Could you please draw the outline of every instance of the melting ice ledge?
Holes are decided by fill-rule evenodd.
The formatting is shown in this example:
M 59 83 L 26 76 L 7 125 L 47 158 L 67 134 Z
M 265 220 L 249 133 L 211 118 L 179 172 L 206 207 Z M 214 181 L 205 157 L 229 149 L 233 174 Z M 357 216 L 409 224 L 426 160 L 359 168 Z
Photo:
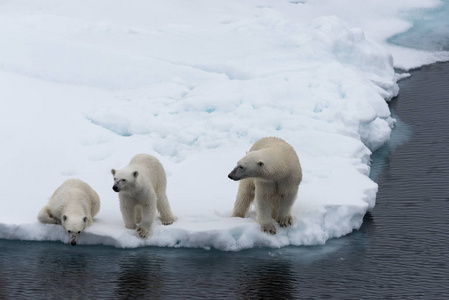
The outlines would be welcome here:
M 49 1 L 45 9 L 32 3 L 18 14 L 14 3 L 4 4 L 3 21 L 11 29 L 0 33 L 4 45 L 0 50 L 0 89 L 7 100 L 0 114 L 1 163 L 2 167 L 0 198 L 0 238 L 10 239 L 69 242 L 62 226 L 39 224 L 36 217 L 55 189 L 67 178 L 79 178 L 90 184 L 101 197 L 101 208 L 93 224 L 80 236 L 79 245 L 107 245 L 125 248 L 146 246 L 212 248 L 227 251 L 235 251 L 256 247 L 281 247 L 289 245 L 319 245 L 359 228 L 366 212 L 374 208 L 378 186 L 369 178 L 371 152 L 388 141 L 394 123 L 386 102 L 399 93 L 392 57 L 384 47 L 367 39 L 361 29 L 351 27 L 337 17 L 327 16 L 310 19 L 314 8 L 306 3 L 277 2 L 268 8 L 249 3 L 223 1 L 218 10 L 210 7 L 174 7 L 169 3 L 159 3 L 157 9 L 148 9 L 146 2 L 139 2 L 139 11 L 123 11 L 119 2 L 109 1 L 107 13 L 99 5 L 86 11 L 80 6 L 62 5 Z M 247 218 L 230 218 L 238 184 L 226 178 L 228 173 L 256 140 L 265 136 L 278 136 L 291 143 L 300 157 L 304 176 L 293 211 L 296 220 L 290 228 L 279 228 L 274 236 L 261 232 L 253 208 Z M 169 201 L 178 220 L 170 226 L 157 225 L 152 236 L 145 240 L 138 238 L 135 232 L 124 228 L 116 194 L 112 190 L 111 168 L 122 168 L 137 153 L 151 153 L 161 160 L 167 172 Z M 170 12 L 162 19 L 158 16 L 162 12 Z M 31 44 L 34 51 L 25 51 Z

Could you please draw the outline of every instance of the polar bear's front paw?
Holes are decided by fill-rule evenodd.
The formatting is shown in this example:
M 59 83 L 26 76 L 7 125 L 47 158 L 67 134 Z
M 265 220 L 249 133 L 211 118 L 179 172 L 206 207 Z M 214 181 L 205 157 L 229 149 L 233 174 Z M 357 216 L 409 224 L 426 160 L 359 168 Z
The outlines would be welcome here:
M 149 235 L 149 230 L 139 226 L 136 228 L 136 232 L 137 232 L 139 237 L 144 239 L 148 237 Z
M 161 218 L 161 223 L 164 225 L 169 225 L 173 224 L 176 220 L 176 217 L 168 217 L 164 218 Z
M 273 235 L 276 234 L 276 229 L 274 225 L 270 223 L 269 224 L 265 224 L 261 225 L 261 229 L 262 231 Z
M 286 215 L 288 216 L 280 217 L 277 219 L 278 224 L 282 227 L 288 227 L 292 225 L 293 221 L 292 217 L 290 215 Z

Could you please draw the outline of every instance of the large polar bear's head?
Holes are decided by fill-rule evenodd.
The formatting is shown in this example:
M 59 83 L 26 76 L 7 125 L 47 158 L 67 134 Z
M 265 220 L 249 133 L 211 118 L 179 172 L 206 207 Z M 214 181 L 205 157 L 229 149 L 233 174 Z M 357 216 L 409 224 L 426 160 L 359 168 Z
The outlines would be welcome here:
M 88 220 L 87 216 L 67 215 L 63 215 L 61 220 L 63 228 L 65 229 L 69 236 L 71 246 L 75 246 L 77 243 L 78 239 L 80 235 L 88 225 Z
M 228 177 L 231 179 L 236 181 L 251 177 L 258 178 L 264 178 L 268 176 L 272 164 L 271 160 L 273 159 L 263 150 L 256 151 L 252 151 L 247 153 L 247 155 L 237 162 L 237 166 L 229 173 Z
M 118 170 L 112 169 L 111 172 L 114 178 L 113 190 L 116 192 L 125 191 L 132 189 L 135 185 L 136 180 L 139 175 L 138 171 L 128 166 L 120 170 Z

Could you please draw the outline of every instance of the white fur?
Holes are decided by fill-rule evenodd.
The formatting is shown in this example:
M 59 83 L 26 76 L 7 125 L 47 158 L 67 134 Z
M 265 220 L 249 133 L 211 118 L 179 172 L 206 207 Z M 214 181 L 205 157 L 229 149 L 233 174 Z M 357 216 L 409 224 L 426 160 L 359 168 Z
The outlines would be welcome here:
M 234 206 L 233 213 L 233 217 L 244 217 L 255 198 L 256 204 L 256 209 L 258 221 L 261 226 L 262 231 L 274 234 L 276 233 L 276 229 L 272 220 L 273 218 L 278 222 L 281 227 L 287 227 L 291 225 L 293 221 L 291 213 L 291 209 L 296 199 L 299 185 L 302 179 L 302 169 L 297 155 L 293 147 L 283 140 L 275 137 L 267 137 L 259 140 L 253 145 L 248 153 L 237 164 L 233 171 L 229 174 L 229 178 L 236 180 L 240 180 L 239 189 Z
M 166 193 L 166 176 L 164 168 L 157 158 L 147 154 L 138 154 L 130 161 L 129 165 L 122 169 L 118 170 L 110 170 L 114 177 L 114 184 L 113 189 L 117 192 L 119 192 L 120 208 L 126 229 L 135 229 L 141 238 L 145 238 L 151 236 L 156 216 L 156 209 L 159 211 L 162 224 L 167 225 L 172 224 L 176 219 L 171 210 Z
M 38 215 L 38 219 L 41 223 L 56 224 L 61 224 L 69 235 L 71 245 L 76 245 L 79 235 L 83 232 L 86 227 L 91 225 L 93 218 L 98 212 L 100 208 L 100 199 L 97 193 L 86 183 L 78 179 L 70 179 L 65 181 L 62 185 L 58 187 L 51 197 L 47 205 L 42 208 Z

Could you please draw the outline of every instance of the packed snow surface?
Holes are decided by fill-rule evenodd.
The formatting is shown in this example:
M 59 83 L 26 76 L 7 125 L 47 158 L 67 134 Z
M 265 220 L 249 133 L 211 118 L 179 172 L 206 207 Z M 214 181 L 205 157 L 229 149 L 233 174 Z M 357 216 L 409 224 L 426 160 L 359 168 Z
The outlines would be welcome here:
M 410 27 L 410 23 L 400 17 L 405 12 L 416 12 L 439 4 L 432 0 L 366 1 L 347 0 L 279 1 L 196 0 L 146 1 L 103 0 L 99 1 L 16 0 L 0 2 L 0 138 L 1 144 L 0 239 L 69 241 L 61 226 L 37 223 L 37 214 L 60 184 L 68 178 L 79 178 L 90 184 L 101 197 L 101 209 L 94 222 L 79 239 L 79 244 L 100 244 L 126 248 L 144 246 L 193 247 L 234 251 L 255 247 L 281 247 L 289 245 L 318 245 L 359 228 L 366 212 L 374 208 L 378 185 L 370 179 L 370 154 L 388 141 L 394 124 L 387 102 L 398 93 L 396 66 L 408 69 L 440 59 L 446 54 L 413 50 L 385 44 L 387 38 Z M 295 221 L 290 228 L 279 228 L 276 235 L 261 233 L 253 206 L 247 218 L 231 218 L 231 212 L 239 184 L 228 179 L 227 175 L 256 140 L 266 136 L 278 136 L 295 147 L 303 168 L 303 178 L 293 210 Z M 152 236 L 144 240 L 124 227 L 110 169 L 121 169 L 137 153 L 153 154 L 162 162 L 167 172 L 169 201 L 178 221 L 169 226 L 162 226 L 159 220 Z

